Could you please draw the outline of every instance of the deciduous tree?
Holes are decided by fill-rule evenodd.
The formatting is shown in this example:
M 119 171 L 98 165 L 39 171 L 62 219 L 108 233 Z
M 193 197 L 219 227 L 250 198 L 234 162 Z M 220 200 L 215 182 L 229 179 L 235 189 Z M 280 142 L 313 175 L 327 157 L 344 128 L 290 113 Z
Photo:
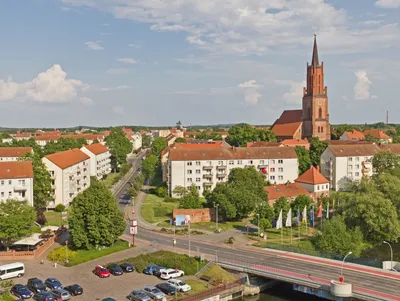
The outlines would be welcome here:
M 202 208 L 202 204 L 200 199 L 198 190 L 195 184 L 192 184 L 185 194 L 184 195 L 180 200 L 179 207 L 185 209 L 195 209 Z
M 182 138 L 183 137 L 178 137 L 175 141 L 175 143 L 186 143 L 186 139 Z
M 126 136 L 122 129 L 118 128 L 111 128 L 110 135 L 105 138 L 106 145 L 109 147 L 111 154 L 111 163 L 113 169 L 118 170 L 122 164 L 127 163 L 126 158 L 128 154 L 132 152 L 132 144 Z
M 284 217 L 285 216 L 286 217 L 288 212 L 290 208 L 290 204 L 287 198 L 285 197 L 280 197 L 280 198 L 276 200 L 273 206 L 273 209 L 275 217 L 276 218 L 279 216 L 281 209 Z
M 292 210 L 293 212 L 297 212 L 298 210 L 301 212 L 303 212 L 304 208 L 307 207 L 307 212 L 309 212 L 309 210 L 314 203 L 312 199 L 309 196 L 305 195 L 300 195 L 295 198 L 295 199 L 291 204 Z
M 227 136 L 227 141 L 230 145 L 239 147 L 240 146 L 245 147 L 248 142 L 263 141 L 272 142 L 276 142 L 276 136 L 272 131 L 268 130 L 259 130 L 255 128 L 248 124 L 242 123 L 243 124 L 238 124 L 230 128 L 228 138 Z
M 146 134 L 142 135 L 142 147 L 143 149 L 150 148 L 152 141 L 152 137 L 149 135 Z
M 322 154 L 326 149 L 328 146 L 328 142 L 324 141 L 320 141 L 318 137 L 312 137 L 310 141 L 310 157 L 311 161 L 314 166 L 320 166 L 320 159 Z
M 377 153 L 373 156 L 372 163 L 374 171 L 379 174 L 380 173 L 390 172 L 396 169 L 400 169 L 400 156 L 391 152 L 387 151 L 383 151 Z
M 165 138 L 159 137 L 153 140 L 151 147 L 152 154 L 156 156 L 158 158 L 163 150 L 168 146 L 168 144 Z
M 142 172 L 146 180 L 151 180 L 154 178 L 156 170 L 155 172 L 155 170 L 158 162 L 158 158 L 153 154 L 149 156 L 142 162 Z
M 295 150 L 298 158 L 299 166 L 298 168 L 299 174 L 302 174 L 308 170 L 312 164 L 311 158 L 310 157 L 310 153 L 305 147 L 297 146 L 296 145 Z

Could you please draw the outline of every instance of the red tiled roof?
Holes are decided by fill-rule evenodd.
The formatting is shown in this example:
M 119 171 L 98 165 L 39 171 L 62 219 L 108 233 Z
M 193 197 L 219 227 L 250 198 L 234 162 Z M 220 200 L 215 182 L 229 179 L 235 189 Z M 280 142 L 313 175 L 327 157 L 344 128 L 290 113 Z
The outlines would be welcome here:
M 189 149 L 175 148 L 170 150 L 170 160 L 173 161 L 216 160 L 230 160 L 253 159 L 298 159 L 294 148 L 276 147 L 265 147 L 243 148 L 203 148 L 201 149 Z
M 32 133 L 28 132 L 17 132 L 15 135 L 15 137 L 31 137 L 32 135 Z
M 371 130 L 364 130 L 363 134 L 365 135 L 369 135 L 368 134 L 376 138 L 381 139 L 391 139 L 391 137 L 386 134 L 381 130 L 373 129 L 369 129 Z
M 0 157 L 21 157 L 27 154 L 28 153 L 33 151 L 34 150 L 30 147 L 0 147 Z
M 282 146 L 282 144 L 277 142 L 269 142 L 261 141 L 257 141 L 255 142 L 251 142 L 247 143 L 247 147 L 277 147 Z
M 271 200 L 275 200 L 280 198 L 281 197 L 293 198 L 299 195 L 310 195 L 310 193 L 299 184 L 297 183 L 287 183 L 289 184 L 284 184 L 269 186 L 264 187 L 264 188 L 268 193 L 268 199 Z
M 214 134 L 224 136 L 226 136 L 230 133 L 226 132 L 215 132 L 207 131 L 206 134 L 209 135 Z M 187 136 L 194 135 L 194 136 L 204 133 L 204 131 L 202 132 L 190 132 L 186 131 L 185 133 L 184 131 L 184 136 Z
M 373 144 L 362 144 L 358 144 L 336 145 L 329 145 L 328 148 L 333 154 L 336 157 L 347 157 L 368 156 L 372 156 L 382 150 L 377 145 Z
M 109 151 L 108 147 L 100 143 L 96 143 L 94 144 L 83 146 L 91 152 L 96 155 L 104 153 Z
M 350 140 L 363 140 L 365 139 L 365 135 L 362 133 L 356 130 L 351 131 L 345 132 L 345 133 Z
M 33 138 L 37 141 L 52 141 L 57 140 L 62 137 L 60 136 L 62 135 L 49 135 L 47 136 L 43 135 L 41 136 L 36 136 Z
M 302 122 L 296 122 L 292 123 L 288 123 L 284 124 L 278 123 L 273 126 L 271 130 L 274 132 L 277 137 L 293 137 L 300 128 L 301 128 Z
M 311 166 L 310 169 L 305 172 L 296 179 L 295 182 L 299 182 L 309 184 L 315 185 L 322 184 L 326 184 L 330 182 L 313 166 Z
M 394 144 L 390 143 L 392 144 L 384 144 L 381 146 L 380 147 L 381 151 L 388 151 L 393 153 L 396 154 L 400 155 L 400 144 Z
M 329 140 L 326 142 L 330 145 L 369 145 L 374 144 L 374 142 L 368 141 L 363 141 L 345 140 Z
M 86 160 L 90 159 L 91 158 L 79 149 L 72 149 L 65 151 L 56 153 L 45 156 L 47 159 L 62 169 L 64 169 L 79 163 Z
M 280 143 L 284 145 L 309 145 L 309 142 L 307 140 L 299 139 L 286 139 L 280 142 Z
M 32 162 L 30 161 L 14 161 L 12 162 L 0 162 L 0 179 L 5 179 L 26 178 L 33 178 L 33 171 Z
M 222 143 L 219 142 L 219 141 L 216 143 L 180 143 L 174 144 L 174 148 L 193 149 L 219 149 L 223 147 Z
M 277 120 L 275 121 L 274 125 L 279 124 L 284 124 L 293 123 L 302 122 L 302 110 L 285 110 Z

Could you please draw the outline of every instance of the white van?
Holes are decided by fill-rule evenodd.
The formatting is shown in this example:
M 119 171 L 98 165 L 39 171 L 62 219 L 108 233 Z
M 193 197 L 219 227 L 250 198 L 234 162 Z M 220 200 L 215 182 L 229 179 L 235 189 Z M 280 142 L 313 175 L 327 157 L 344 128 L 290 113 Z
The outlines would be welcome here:
M 16 262 L 18 263 L 15 263 L 3 265 L 0 266 L 0 280 L 2 280 L 17 277 L 21 277 L 25 274 L 25 270 L 24 265 L 23 263 Z

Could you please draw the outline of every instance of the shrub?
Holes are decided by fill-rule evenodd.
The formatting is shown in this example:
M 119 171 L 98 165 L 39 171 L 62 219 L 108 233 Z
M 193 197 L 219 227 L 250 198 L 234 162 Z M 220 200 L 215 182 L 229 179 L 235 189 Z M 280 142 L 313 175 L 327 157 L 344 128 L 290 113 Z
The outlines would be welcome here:
M 124 163 L 120 168 L 120 173 L 122 176 L 126 175 L 129 171 L 131 167 L 128 163 Z
M 163 200 L 163 202 L 170 203 L 179 203 L 180 199 L 177 198 L 167 197 Z
M 157 217 L 162 217 L 166 216 L 170 214 L 170 209 L 165 207 L 155 207 L 153 208 L 154 214 L 154 216 Z
M 58 212 L 64 212 L 65 210 L 65 206 L 63 204 L 59 204 L 55 207 L 55 211 Z
M 164 198 L 168 196 L 168 192 L 166 187 L 162 186 L 161 186 L 157 188 L 156 191 L 156 195 L 159 197 Z
M 44 209 L 38 209 L 37 211 L 37 215 L 36 222 L 40 224 L 41 225 L 45 225 L 47 221 L 46 216 L 44 214 Z
M 68 254 L 68 259 L 69 259 L 73 258 L 76 254 L 78 252 L 73 251 L 65 246 L 61 246 L 61 247 L 55 249 L 48 255 L 48 259 L 54 262 L 66 262 L 67 256 Z
M 8 292 L 5 293 L 0 296 L 0 301 L 13 301 L 15 300 L 13 296 Z
M 227 244 L 233 244 L 235 239 L 233 238 L 235 237 L 230 237 L 224 242 Z

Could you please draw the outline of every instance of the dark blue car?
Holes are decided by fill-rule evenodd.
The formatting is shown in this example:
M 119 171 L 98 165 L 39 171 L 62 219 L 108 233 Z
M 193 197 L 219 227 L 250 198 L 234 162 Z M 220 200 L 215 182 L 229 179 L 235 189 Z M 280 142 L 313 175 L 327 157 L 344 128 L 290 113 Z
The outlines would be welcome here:
M 32 294 L 30 290 L 25 286 L 21 284 L 16 284 L 11 288 L 10 293 L 15 296 L 21 299 L 28 299 L 32 297 Z
M 46 279 L 44 284 L 50 289 L 53 290 L 53 289 L 57 289 L 62 288 L 62 284 L 55 278 L 50 278 Z
M 165 269 L 165 267 L 161 267 L 157 265 L 153 264 L 149 264 L 143 271 L 143 273 L 149 275 L 154 275 L 158 276 L 160 274 L 160 270 L 163 269 Z

